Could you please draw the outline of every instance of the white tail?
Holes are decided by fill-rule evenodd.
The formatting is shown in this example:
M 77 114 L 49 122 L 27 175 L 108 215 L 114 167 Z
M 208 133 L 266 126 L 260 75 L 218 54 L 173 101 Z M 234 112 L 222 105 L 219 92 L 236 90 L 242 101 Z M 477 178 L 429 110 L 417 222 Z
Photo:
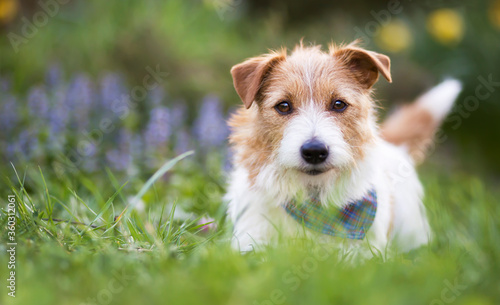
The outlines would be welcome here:
M 405 146 L 416 163 L 423 161 L 426 151 L 431 144 L 436 131 L 451 109 L 455 101 L 462 89 L 462 85 L 458 80 L 452 79 L 447 79 L 416 99 L 414 103 L 404 106 L 393 114 L 383 123 L 381 131 L 382 137 L 393 144 Z

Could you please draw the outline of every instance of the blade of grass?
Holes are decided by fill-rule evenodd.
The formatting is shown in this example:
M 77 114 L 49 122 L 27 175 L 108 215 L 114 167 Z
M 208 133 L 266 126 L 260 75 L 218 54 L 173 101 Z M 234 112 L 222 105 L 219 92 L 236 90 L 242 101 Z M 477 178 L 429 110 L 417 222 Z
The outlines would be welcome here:
M 118 181 L 111 171 L 107 166 L 105 169 L 105 170 L 108 176 L 108 177 L 112 184 L 116 191 L 119 187 L 119 183 Z M 126 204 L 126 200 L 124 196 L 120 192 L 119 196 L 123 203 Z
M 49 191 L 47 186 L 46 181 L 40 166 L 38 166 L 41 178 L 42 178 L 43 185 L 45 193 L 46 201 L 46 206 L 47 216 L 49 219 L 49 221 L 53 223 L 52 220 L 53 208 L 52 203 L 50 197 Z
M 97 215 L 97 213 L 85 203 L 83 199 L 77 195 L 76 191 L 72 190 L 73 189 L 68 189 L 78 201 L 84 205 L 89 211 L 91 211 L 92 214 Z
M 62 206 L 75 221 L 80 222 L 82 221 L 73 213 L 72 212 L 70 208 L 59 199 L 56 197 L 52 195 L 51 196 L 52 200 L 53 199 Z
M 14 170 L 15 174 L 20 185 L 20 188 L 21 194 L 24 194 L 28 200 L 32 207 L 31 210 L 26 204 L 25 207 L 29 209 L 31 213 L 33 213 L 35 209 L 36 210 L 33 204 L 33 202 L 31 198 L 27 192 L 24 186 L 25 182 L 26 174 L 26 170 L 22 182 L 17 171 L 13 163 L 11 161 L 11 165 Z M 19 198 L 24 202 L 23 197 Z
M 177 203 L 175 201 L 172 206 L 172 208 L 169 215 L 169 223 L 167 229 L 168 227 L 167 233 L 165 237 L 164 241 L 169 239 L 168 238 L 172 235 L 171 234 L 173 226 L 174 216 Z
M 89 190 L 100 207 L 102 207 L 105 205 L 105 201 L 99 190 L 99 189 L 94 182 L 90 179 L 85 177 L 86 176 L 82 176 L 78 178 L 80 182 L 87 190 Z
M 162 207 L 160 215 L 160 218 L 157 227 L 157 236 L 158 234 L 163 241 L 163 233 L 161 229 L 161 227 L 163 220 L 163 216 L 166 205 L 167 204 L 163 204 Z
M 98 219 L 102 217 L 102 216 L 108 209 L 117 195 L 118 195 L 128 182 L 125 182 L 107 201 L 104 206 L 99 213 L 89 224 L 86 230 L 85 230 L 80 234 L 82 235 L 89 229 L 91 228 L 94 222 Z
M 176 164 L 181 160 L 194 153 L 194 151 L 188 151 L 165 163 L 145 184 L 140 190 L 137 195 L 133 197 L 130 203 L 129 203 L 118 217 L 113 225 L 104 232 L 111 230 L 120 222 L 122 218 L 126 217 L 135 206 L 137 203 L 144 195 L 153 184 L 169 170 Z

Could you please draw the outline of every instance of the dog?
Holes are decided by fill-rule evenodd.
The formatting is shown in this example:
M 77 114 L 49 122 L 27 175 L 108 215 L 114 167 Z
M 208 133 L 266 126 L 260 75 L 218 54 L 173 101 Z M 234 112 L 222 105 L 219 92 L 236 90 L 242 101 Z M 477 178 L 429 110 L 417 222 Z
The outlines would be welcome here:
M 235 89 L 244 104 L 230 118 L 228 123 L 231 129 L 229 141 L 233 151 L 233 167 L 225 199 L 228 204 L 228 215 L 233 224 L 232 246 L 245 253 L 276 242 L 281 237 L 296 237 L 306 235 L 324 242 L 341 245 L 343 249 L 376 249 L 382 252 L 389 245 L 395 245 L 404 252 L 429 243 L 431 232 L 422 200 L 423 190 L 414 166 L 423 161 L 427 147 L 432 144 L 434 135 L 443 120 L 451 109 L 461 89 L 460 82 L 452 79 L 446 80 L 420 97 L 415 102 L 396 111 L 380 127 L 377 123 L 377 104 L 372 97 L 374 85 L 380 74 L 391 83 L 390 60 L 388 56 L 363 49 L 355 42 L 348 45 L 330 45 L 327 53 L 319 45 L 304 46 L 302 42 L 288 55 L 286 48 L 249 59 L 232 67 L 231 72 Z

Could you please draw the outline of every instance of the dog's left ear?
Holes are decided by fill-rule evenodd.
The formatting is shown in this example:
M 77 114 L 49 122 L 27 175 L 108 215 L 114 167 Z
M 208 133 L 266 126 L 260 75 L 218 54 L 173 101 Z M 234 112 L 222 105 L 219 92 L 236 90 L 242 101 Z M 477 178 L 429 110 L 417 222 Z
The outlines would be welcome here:
M 388 56 L 354 46 L 347 46 L 334 52 L 332 56 L 339 58 L 350 69 L 354 76 L 359 82 L 363 86 L 367 89 L 369 89 L 375 84 L 378 79 L 379 71 L 390 83 L 392 80 L 390 70 L 390 59 Z
M 284 59 L 285 55 L 281 53 L 275 53 L 266 55 L 258 57 L 254 57 L 232 67 L 231 72 L 233 79 L 234 86 L 237 92 L 247 109 L 249 108 L 255 99 L 263 80 L 266 75 L 276 63 Z

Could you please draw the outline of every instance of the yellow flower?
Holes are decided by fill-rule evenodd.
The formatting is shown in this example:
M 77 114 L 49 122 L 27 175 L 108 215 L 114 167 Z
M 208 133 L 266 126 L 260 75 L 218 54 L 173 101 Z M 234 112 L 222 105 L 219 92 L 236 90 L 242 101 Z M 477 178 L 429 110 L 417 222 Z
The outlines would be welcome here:
M 388 51 L 393 52 L 400 52 L 406 49 L 411 45 L 412 41 L 412 36 L 407 24 L 400 20 L 395 20 L 383 25 L 382 25 L 375 39 L 376 44 L 380 47 Z
M 490 19 L 493 25 L 500 29 L 500 0 L 499 0 L 491 2 L 491 6 L 489 12 Z
M 430 14 L 427 20 L 427 28 L 431 35 L 439 42 L 445 45 L 452 45 L 458 43 L 462 39 L 464 32 L 464 24 L 461 15 L 454 10 L 450 9 L 440 9 L 435 11 Z
M 18 10 L 18 5 L 17 0 L 0 0 L 0 23 L 7 23 L 11 21 L 16 15 Z

